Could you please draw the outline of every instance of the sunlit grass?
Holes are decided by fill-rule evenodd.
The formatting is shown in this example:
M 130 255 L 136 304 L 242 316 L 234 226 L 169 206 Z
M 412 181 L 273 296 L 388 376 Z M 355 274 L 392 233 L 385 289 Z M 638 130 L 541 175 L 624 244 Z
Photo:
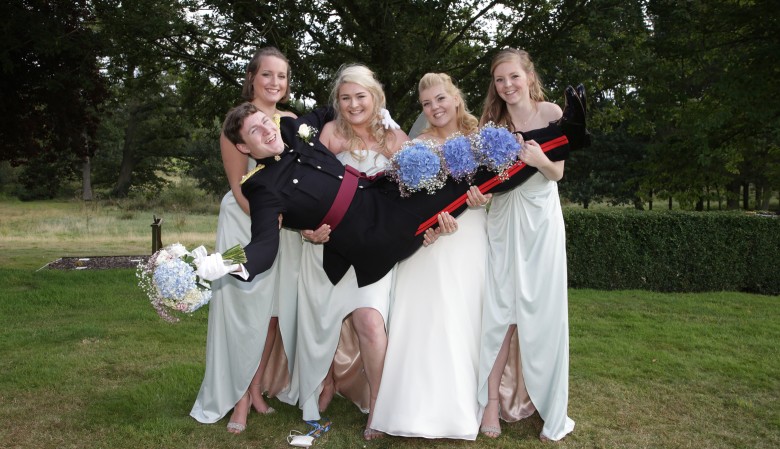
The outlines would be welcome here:
M 201 245 L 214 249 L 217 215 L 193 214 L 181 210 L 161 212 L 157 211 L 130 211 L 114 205 L 100 202 L 85 203 L 78 201 L 52 201 L 32 202 L 0 201 L 0 214 L 3 218 L 0 225 L 0 266 L 39 267 L 60 257 L 126 255 L 151 254 L 151 226 L 154 216 L 162 217 L 162 238 L 164 244 L 180 242 L 189 247 Z

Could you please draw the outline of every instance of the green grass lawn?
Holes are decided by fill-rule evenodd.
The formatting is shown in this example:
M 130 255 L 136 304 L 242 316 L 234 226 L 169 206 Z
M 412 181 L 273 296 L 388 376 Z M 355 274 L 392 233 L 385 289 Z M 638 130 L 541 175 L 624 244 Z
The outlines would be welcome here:
M 123 231 L 77 232 L 72 221 L 59 236 L 42 233 L 38 240 L 8 229 L 28 220 L 52 223 L 58 219 L 38 215 L 63 205 L 35 206 L 0 226 L 0 280 L 0 423 L 0 448 L 184 448 L 283 448 L 289 430 L 306 430 L 299 409 L 270 400 L 279 413 L 269 416 L 250 414 L 247 431 L 237 436 L 225 432 L 226 418 L 214 425 L 201 425 L 188 416 L 203 377 L 208 309 L 204 309 L 175 325 L 159 318 L 137 285 L 133 270 L 68 271 L 36 270 L 61 250 L 70 255 L 147 253 L 150 219 L 139 213 Z M 731 293 L 667 294 L 639 291 L 570 290 L 571 365 L 569 414 L 577 423 L 576 431 L 555 447 L 588 448 L 780 448 L 780 374 L 780 315 L 777 297 Z M 480 438 L 475 442 L 413 439 L 390 437 L 367 443 L 360 438 L 366 417 L 344 399 L 336 398 L 327 413 L 334 426 L 314 447 L 345 448 L 512 448 L 551 447 L 537 440 L 542 423 L 537 415 L 518 423 L 506 424 L 499 440 Z M 179 235 L 184 243 L 212 245 L 214 217 L 191 217 Z M 106 210 L 106 223 L 123 212 Z M 0 213 L 16 206 L 0 203 Z
M 133 270 L 71 271 L 0 269 L 5 284 L 0 302 L 0 426 L 0 446 L 11 448 L 135 448 L 285 447 L 284 437 L 292 429 L 305 430 L 298 409 L 271 401 L 280 413 L 267 417 L 251 414 L 247 431 L 237 437 L 224 431 L 225 420 L 215 425 L 201 425 L 188 416 L 203 375 L 207 313 L 205 309 L 175 325 L 161 321 L 136 285 Z M 634 291 L 609 292 L 573 290 L 570 297 L 571 337 L 570 416 L 578 422 L 575 432 L 559 445 L 566 447 L 724 447 L 780 447 L 780 359 L 777 348 L 780 331 L 777 298 L 731 293 L 703 294 L 658 294 Z M 321 447 L 466 447 L 489 448 L 542 446 L 536 439 L 542 423 L 538 417 L 505 426 L 503 435 L 497 440 L 480 439 L 475 443 L 389 438 L 365 444 L 359 437 L 365 418 L 346 400 L 336 399 L 328 413 L 334 424 L 333 429 L 315 444 Z

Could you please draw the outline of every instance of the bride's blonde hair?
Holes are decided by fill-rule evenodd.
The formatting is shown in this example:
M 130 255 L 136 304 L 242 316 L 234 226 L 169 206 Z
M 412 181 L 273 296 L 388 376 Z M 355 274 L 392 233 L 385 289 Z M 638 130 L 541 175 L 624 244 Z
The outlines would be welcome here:
M 386 99 L 382 86 L 376 78 L 374 73 L 368 67 L 358 64 L 349 64 L 341 67 L 334 81 L 331 93 L 331 102 L 335 112 L 336 132 L 346 139 L 348 149 L 357 160 L 362 160 L 364 156 L 357 150 L 366 149 L 367 143 L 357 136 L 352 127 L 342 115 L 339 106 L 339 88 L 346 83 L 353 83 L 365 88 L 373 98 L 373 109 L 369 126 L 370 133 L 378 145 L 378 152 L 390 158 L 390 148 L 395 139 L 395 135 L 391 132 L 387 132 L 381 122 L 380 109 L 385 107 Z

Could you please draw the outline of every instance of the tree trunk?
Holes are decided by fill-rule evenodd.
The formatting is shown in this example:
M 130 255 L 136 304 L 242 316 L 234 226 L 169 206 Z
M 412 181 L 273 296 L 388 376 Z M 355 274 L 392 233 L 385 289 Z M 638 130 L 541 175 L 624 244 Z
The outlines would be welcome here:
M 767 211 L 765 210 L 769 210 L 770 200 L 772 196 L 772 192 L 771 188 L 764 188 L 763 191 L 762 199 L 761 204 L 761 209 Z
M 93 193 L 91 183 L 91 160 L 89 156 L 86 156 L 82 165 L 82 200 L 87 201 L 91 201 L 93 198 Z
M 728 185 L 727 190 L 727 204 L 726 206 L 727 210 L 734 210 L 739 208 L 739 201 L 738 201 L 740 190 L 740 185 L 738 181 L 734 181 Z
M 749 203 L 749 183 L 744 183 L 743 186 L 742 196 L 743 198 L 743 209 L 746 210 L 750 210 Z
M 673 209 L 673 199 L 671 195 L 668 200 L 668 209 L 671 210 Z
M 117 183 L 112 192 L 115 197 L 127 197 L 132 181 L 132 175 L 136 162 L 134 153 L 138 121 L 138 108 L 135 106 L 131 106 L 125 133 L 123 145 L 122 156 Z
M 648 203 L 648 210 L 653 210 L 653 191 L 651 188 Z

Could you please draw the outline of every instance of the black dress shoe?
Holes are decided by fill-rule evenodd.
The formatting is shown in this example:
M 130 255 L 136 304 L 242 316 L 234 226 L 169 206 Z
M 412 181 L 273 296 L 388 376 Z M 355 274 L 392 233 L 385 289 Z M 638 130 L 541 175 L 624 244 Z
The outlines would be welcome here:
M 581 102 L 586 113 L 587 115 L 587 100 L 584 86 L 583 84 L 579 84 L 576 88 L 576 92 Z
M 572 86 L 567 86 L 564 93 L 565 103 L 562 117 L 558 121 L 559 126 L 561 126 L 563 133 L 568 137 L 570 150 L 575 150 L 586 147 L 590 145 L 590 135 L 586 128 L 586 106 L 582 100 L 585 94 L 584 88 L 581 84 L 576 92 Z

